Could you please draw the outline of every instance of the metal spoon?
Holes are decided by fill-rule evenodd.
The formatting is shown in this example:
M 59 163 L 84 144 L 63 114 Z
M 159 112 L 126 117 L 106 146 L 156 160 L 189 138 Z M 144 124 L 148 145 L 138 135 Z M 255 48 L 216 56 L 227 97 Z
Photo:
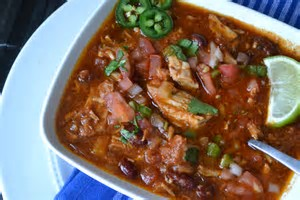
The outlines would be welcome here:
M 262 142 L 252 139 L 248 141 L 248 145 L 253 148 L 256 149 L 257 149 L 265 153 L 278 161 L 287 167 L 292 170 L 297 174 L 300 175 L 300 161 L 287 155 L 268 145 Z

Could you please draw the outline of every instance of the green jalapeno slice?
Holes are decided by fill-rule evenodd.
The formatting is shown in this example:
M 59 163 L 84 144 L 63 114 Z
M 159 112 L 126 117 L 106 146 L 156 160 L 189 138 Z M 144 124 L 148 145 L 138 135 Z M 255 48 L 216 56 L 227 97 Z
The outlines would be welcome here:
M 115 14 L 117 23 L 119 23 L 122 27 L 129 28 L 137 27 L 139 24 L 139 18 L 142 13 L 147 9 L 151 8 L 151 4 L 150 4 L 149 0 L 120 0 L 117 6 Z
M 172 19 L 165 11 L 158 8 L 150 8 L 152 9 L 148 9 L 141 14 L 139 24 L 143 34 L 148 37 L 155 39 L 157 39 L 161 38 L 165 36 L 171 31 L 173 27 L 173 23 Z
M 172 0 L 150 0 L 152 5 L 161 9 L 166 10 L 170 8 L 172 4 Z

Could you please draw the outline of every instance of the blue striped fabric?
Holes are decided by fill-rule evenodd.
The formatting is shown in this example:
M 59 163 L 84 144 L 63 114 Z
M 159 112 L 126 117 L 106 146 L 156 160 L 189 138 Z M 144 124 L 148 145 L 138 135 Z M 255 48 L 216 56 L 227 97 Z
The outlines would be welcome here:
M 234 2 L 244 6 L 248 7 L 257 11 L 265 14 L 277 19 L 297 28 L 300 29 L 300 0 L 232 0 L 232 2 Z

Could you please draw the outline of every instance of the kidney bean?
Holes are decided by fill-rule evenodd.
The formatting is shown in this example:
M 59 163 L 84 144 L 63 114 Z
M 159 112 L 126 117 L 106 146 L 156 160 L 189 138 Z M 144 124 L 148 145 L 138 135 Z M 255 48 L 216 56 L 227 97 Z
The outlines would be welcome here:
M 208 45 L 206 44 L 208 44 L 206 39 L 203 35 L 197 34 L 192 34 L 192 40 L 196 42 L 197 42 L 199 47 L 204 47 Z
M 199 200 L 207 200 L 212 199 L 214 191 L 214 189 L 212 185 L 207 183 L 204 185 L 198 185 L 196 191 L 196 193 L 199 198 Z
M 123 174 L 129 178 L 133 178 L 132 179 L 136 177 L 138 173 L 138 171 L 136 167 L 133 162 L 129 161 L 129 160 L 125 158 L 123 159 L 119 162 L 119 166 L 120 170 L 124 173 Z
M 193 178 L 186 174 L 182 173 L 182 174 L 171 172 L 169 172 L 166 176 L 167 180 L 168 178 L 170 182 L 174 182 L 177 185 L 183 188 L 188 189 L 190 190 L 195 188 L 196 186 L 196 184 Z

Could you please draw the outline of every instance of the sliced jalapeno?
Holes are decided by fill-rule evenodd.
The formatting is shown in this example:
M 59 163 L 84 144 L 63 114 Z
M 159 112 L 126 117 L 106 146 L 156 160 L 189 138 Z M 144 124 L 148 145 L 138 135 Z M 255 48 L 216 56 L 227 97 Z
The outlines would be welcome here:
M 146 9 L 151 8 L 151 4 L 150 4 L 149 0 L 120 0 L 117 6 L 115 14 L 117 22 L 118 23 L 123 27 L 127 28 L 131 28 L 136 27 L 139 25 L 139 18 L 140 16 Z
M 165 10 L 170 8 L 172 4 L 172 0 L 151 0 L 151 3 L 152 5 L 161 9 L 164 9 Z
M 151 38 L 158 39 L 163 37 L 169 33 L 172 29 L 173 27 L 173 23 L 172 19 L 165 11 L 158 8 L 150 8 L 152 9 L 148 9 L 140 15 L 140 19 L 139 24 L 142 31 L 144 35 Z

